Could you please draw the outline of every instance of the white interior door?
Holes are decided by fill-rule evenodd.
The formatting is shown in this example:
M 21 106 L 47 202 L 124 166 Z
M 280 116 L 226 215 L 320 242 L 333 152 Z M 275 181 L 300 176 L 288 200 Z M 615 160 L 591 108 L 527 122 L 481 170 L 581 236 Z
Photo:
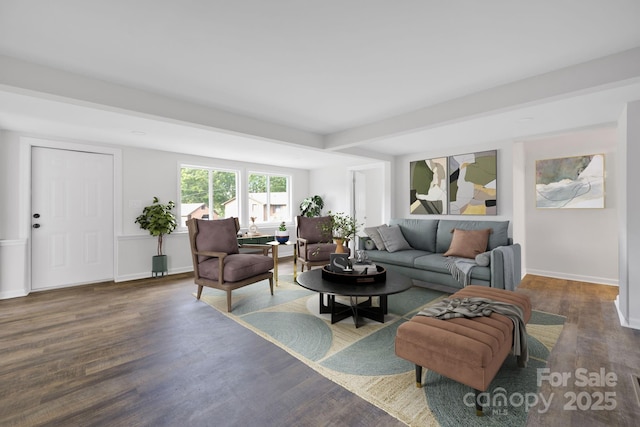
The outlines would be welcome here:
M 366 221 L 367 215 L 367 197 L 366 199 L 367 191 L 366 175 L 359 171 L 353 171 L 353 208 L 354 216 L 358 224 L 364 224 L 360 229 L 358 235 L 364 235 L 364 229 L 367 225 Z M 359 240 L 356 238 L 356 248 L 358 249 Z
M 37 147 L 32 147 L 32 261 L 32 290 L 38 290 L 103 281 L 113 280 L 113 155 Z

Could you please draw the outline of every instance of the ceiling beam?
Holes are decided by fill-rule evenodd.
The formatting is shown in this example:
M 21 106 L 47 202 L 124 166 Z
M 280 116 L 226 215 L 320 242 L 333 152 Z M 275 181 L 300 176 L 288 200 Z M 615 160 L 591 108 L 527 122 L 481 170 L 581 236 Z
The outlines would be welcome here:
M 0 90 L 102 110 L 116 112 L 178 124 L 189 124 L 217 131 L 310 148 L 323 149 L 324 145 L 323 137 L 317 134 L 197 104 L 72 73 L 0 55 Z
M 343 150 L 349 147 L 356 147 L 373 141 L 414 132 L 523 107 L 539 105 L 547 102 L 626 85 L 640 80 L 640 48 L 634 48 L 623 52 L 496 87 L 418 110 L 347 130 L 330 134 L 325 137 L 325 148 L 331 150 Z

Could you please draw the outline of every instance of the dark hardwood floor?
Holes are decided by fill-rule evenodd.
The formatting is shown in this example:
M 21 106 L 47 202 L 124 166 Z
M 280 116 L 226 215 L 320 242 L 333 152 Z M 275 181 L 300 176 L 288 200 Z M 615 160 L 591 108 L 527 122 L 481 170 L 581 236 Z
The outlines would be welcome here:
M 196 287 L 190 277 L 182 276 L 115 284 L 110 283 L 34 293 L 27 297 L 0 301 L 0 426 L 60 425 L 65 426 L 239 426 L 396 426 L 404 424 L 321 376 L 276 346 L 267 342 L 191 296 Z M 528 426 L 550 425 L 636 425 L 640 410 L 633 386 L 632 374 L 640 374 L 640 332 L 620 327 L 613 301 L 618 288 L 528 276 L 518 290 L 531 296 L 535 309 L 566 315 L 567 323 L 550 359 L 551 372 L 573 372 L 581 366 L 591 371 L 604 370 L 617 373 L 617 387 L 576 387 L 571 383 L 561 390 L 543 385 L 541 393 L 557 395 L 548 413 L 530 412 Z M 565 391 L 584 392 L 614 391 L 617 408 L 612 411 L 563 410 Z M 280 262 L 280 274 L 291 273 L 291 262 Z
M 567 316 L 567 320 L 560 337 L 550 356 L 548 367 L 551 375 L 568 373 L 572 376 L 566 380 L 566 386 L 560 385 L 554 387 L 549 381 L 543 381 L 539 392 L 548 400 L 553 395 L 549 411 L 542 413 L 534 410 L 529 413 L 528 426 L 640 426 L 640 397 L 636 393 L 634 386 L 640 373 L 640 331 L 622 327 L 614 303 L 619 291 L 617 287 L 600 285 L 534 276 L 527 276 L 517 291 L 530 295 L 534 309 Z M 614 373 L 616 386 L 607 386 L 599 380 L 604 376 L 611 378 Z M 601 400 L 609 392 L 609 401 Z M 579 368 L 587 371 L 576 372 Z M 585 375 L 590 380 L 584 381 Z M 613 410 L 607 409 L 614 406 Z

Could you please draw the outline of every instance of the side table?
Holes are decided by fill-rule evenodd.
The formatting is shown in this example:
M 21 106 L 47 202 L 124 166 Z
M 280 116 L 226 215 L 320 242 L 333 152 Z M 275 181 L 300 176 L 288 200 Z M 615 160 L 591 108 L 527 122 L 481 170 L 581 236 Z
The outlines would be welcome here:
M 296 259 L 295 255 L 296 247 L 296 243 L 290 240 L 284 243 L 281 243 L 276 240 L 265 243 L 270 246 L 271 246 L 272 254 L 274 261 L 274 273 L 276 280 L 276 286 L 280 285 L 279 284 L 278 265 L 278 247 L 281 245 L 294 246 L 294 272 L 295 270 Z

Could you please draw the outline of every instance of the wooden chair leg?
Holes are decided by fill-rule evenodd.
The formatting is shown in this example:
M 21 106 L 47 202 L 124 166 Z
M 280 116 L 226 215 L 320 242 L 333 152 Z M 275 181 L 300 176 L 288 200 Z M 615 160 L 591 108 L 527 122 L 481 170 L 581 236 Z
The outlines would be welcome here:
M 269 283 L 270 291 L 271 295 L 274 295 L 273 286 L 273 278 L 269 278 Z
M 203 286 L 198 286 L 197 296 L 197 300 L 198 300 L 202 297 L 201 296 L 203 290 Z
M 416 384 L 417 388 L 421 388 L 422 386 L 422 366 L 416 364 L 415 366 Z
M 230 312 L 232 311 L 232 305 L 231 290 L 227 290 L 227 311 Z

